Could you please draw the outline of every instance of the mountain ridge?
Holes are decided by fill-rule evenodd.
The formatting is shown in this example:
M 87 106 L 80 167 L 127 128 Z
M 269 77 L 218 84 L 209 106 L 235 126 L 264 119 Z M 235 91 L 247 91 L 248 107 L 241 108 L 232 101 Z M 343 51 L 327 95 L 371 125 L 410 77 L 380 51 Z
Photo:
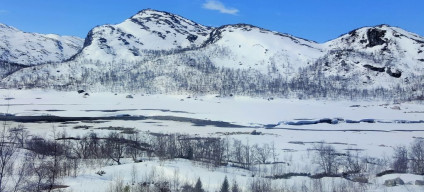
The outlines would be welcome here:
M 67 59 L 76 53 L 82 46 L 82 39 L 70 36 L 61 36 L 54 34 L 44 34 L 24 32 L 14 27 L 9 26 L 5 24 L 0 24 L 0 60 L 27 65 L 34 65 L 51 62 L 60 62 Z
M 297 93 L 308 92 L 304 86 L 326 86 L 326 90 L 341 89 L 345 92 L 356 90 L 372 90 L 383 88 L 392 91 L 400 87 L 414 95 L 420 95 L 422 90 L 418 85 L 423 80 L 424 38 L 416 34 L 385 24 L 369 27 L 364 27 L 353 30 L 325 43 L 319 43 L 287 34 L 273 31 L 247 24 L 234 24 L 217 27 L 208 27 L 172 13 L 146 9 L 118 24 L 98 26 L 90 30 L 81 49 L 64 63 L 34 67 L 40 74 L 29 74 L 31 69 L 18 70 L 1 81 L 6 86 L 25 86 L 25 82 L 31 82 L 30 87 L 70 87 L 65 89 L 74 89 L 79 86 L 88 89 L 109 89 L 113 87 L 125 90 L 140 90 L 165 93 L 176 92 L 225 93 L 233 92 L 243 94 L 258 94 L 249 89 L 258 89 L 261 94 L 280 94 L 285 91 Z M 238 75 L 258 78 L 239 82 L 243 78 Z M 99 82 L 86 76 L 95 76 L 103 80 Z M 301 81 L 305 83 L 300 87 L 292 84 Z M 230 85 L 223 80 L 235 83 L 239 85 Z M 230 88 L 219 88 L 224 85 Z M 128 73 L 121 72 L 124 68 Z

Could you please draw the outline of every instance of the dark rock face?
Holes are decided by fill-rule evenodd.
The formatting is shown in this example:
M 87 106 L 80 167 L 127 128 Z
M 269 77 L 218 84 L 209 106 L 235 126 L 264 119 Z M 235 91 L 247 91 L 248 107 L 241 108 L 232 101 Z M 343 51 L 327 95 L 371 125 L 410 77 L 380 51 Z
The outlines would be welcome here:
M 106 43 L 107 41 L 108 40 L 104 38 L 100 38 L 99 41 L 101 43 Z
M 393 69 L 389 67 L 376 67 L 371 65 L 366 64 L 366 65 L 362 66 L 370 70 L 378 72 L 385 72 L 392 77 L 399 78 L 401 77 L 402 73 L 402 72 L 396 69 Z
M 373 71 L 381 72 L 385 72 L 385 67 L 376 67 L 371 65 L 365 64 L 367 65 L 362 66 L 369 69 Z
M 386 73 L 393 77 L 398 78 L 400 78 L 402 74 L 402 72 L 398 70 L 392 71 L 391 68 L 387 68 L 387 69 Z
M 187 36 L 187 40 L 188 40 L 192 43 L 197 40 L 198 36 L 191 34 Z
M 357 36 L 357 31 L 355 30 L 351 31 L 350 30 L 349 35 L 352 37 L 357 37 L 358 35 Z
M 93 31 L 94 30 L 90 30 L 86 37 L 84 42 L 83 47 L 86 47 L 91 45 L 93 41 L 93 34 L 94 36 Z
M 367 46 L 369 47 L 373 47 L 378 45 L 382 45 L 386 43 L 387 42 L 383 39 L 385 35 L 386 31 L 385 30 L 375 29 L 377 28 L 372 28 L 367 31 L 367 35 L 369 42 Z
M 204 46 L 215 43 L 217 41 L 222 38 L 222 31 L 221 31 L 224 27 L 225 26 L 221 27 L 212 31 L 209 36 L 209 38 L 203 43 L 203 47 Z

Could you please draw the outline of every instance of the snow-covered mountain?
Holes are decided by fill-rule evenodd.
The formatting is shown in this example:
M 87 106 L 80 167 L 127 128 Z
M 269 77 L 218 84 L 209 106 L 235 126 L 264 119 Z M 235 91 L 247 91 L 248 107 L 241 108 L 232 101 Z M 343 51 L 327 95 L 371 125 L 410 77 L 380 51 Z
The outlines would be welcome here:
M 84 44 L 84 48 L 77 58 L 108 61 L 117 60 L 140 60 L 144 55 L 143 51 L 168 51 L 185 49 L 198 47 L 204 43 L 213 28 L 204 26 L 174 14 L 147 9 L 138 13 L 130 18 L 119 24 L 113 25 L 104 25 L 96 27 L 89 32 Z
M 4 79 L 3 83 L 7 86 L 46 87 L 66 90 L 80 88 L 95 90 L 132 91 L 139 91 L 167 93 L 216 93 L 225 94 L 236 93 L 252 95 L 265 94 L 291 95 L 296 94 L 319 96 L 343 94 L 348 96 L 361 93 L 356 90 L 376 90 L 382 88 L 389 91 L 414 91 L 410 95 L 419 96 L 424 91 L 421 85 L 424 80 L 424 38 L 396 27 L 385 25 L 357 29 L 328 42 L 320 44 L 315 42 L 245 24 L 227 25 L 215 28 L 201 25 L 177 15 L 166 12 L 147 9 L 116 25 L 104 25 L 93 28 L 86 37 L 83 48 L 66 62 L 32 67 L 20 70 Z M 375 92 L 363 93 L 369 96 Z
M 315 42 L 299 38 L 286 34 L 275 32 L 245 24 L 238 24 L 222 26 L 216 29 L 212 32 L 204 48 L 198 51 L 198 54 L 205 53 L 216 67 L 224 67 L 236 69 L 253 70 L 257 70 L 265 74 L 279 74 L 285 76 L 289 76 L 296 72 L 299 67 L 304 67 L 310 65 L 315 60 L 324 54 L 325 47 Z
M 424 75 L 424 38 L 399 28 L 386 25 L 380 25 L 373 27 L 366 27 L 354 30 L 335 39 L 323 44 L 327 49 L 326 55 L 317 60 L 316 67 L 320 68 L 325 75 L 338 76 L 349 81 L 351 86 L 360 86 L 364 87 L 373 86 L 390 87 L 399 85 L 406 85 L 416 77 Z
M 47 34 L 29 33 L 21 31 L 13 27 L 0 23 L 0 61 L 16 63 L 23 65 L 33 65 L 52 62 L 60 62 L 69 58 L 80 50 L 83 44 L 83 40 L 81 38 L 68 36 L 60 36 L 53 34 Z
M 324 46 L 312 41 L 306 40 L 289 35 L 271 31 L 246 24 L 227 25 L 217 28 L 207 27 L 184 18 L 170 13 L 148 9 L 140 12 L 120 24 L 112 25 L 104 25 L 96 27 L 90 31 L 85 41 L 83 50 L 73 58 L 77 60 L 91 60 L 103 62 L 118 61 L 142 61 L 160 55 L 174 55 L 174 57 L 166 57 L 167 62 L 174 67 L 176 63 L 187 62 L 180 56 L 186 57 L 188 53 L 190 58 L 198 64 L 206 57 L 215 66 L 236 69 L 258 70 L 264 73 L 277 73 L 287 75 L 291 75 L 300 67 L 306 66 L 324 54 Z

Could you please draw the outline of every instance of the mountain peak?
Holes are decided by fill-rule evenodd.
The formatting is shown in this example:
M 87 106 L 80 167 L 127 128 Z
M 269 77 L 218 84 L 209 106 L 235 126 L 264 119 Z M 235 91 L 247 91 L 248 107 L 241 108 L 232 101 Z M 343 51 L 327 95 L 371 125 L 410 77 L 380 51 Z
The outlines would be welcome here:
M 11 26 L 9 26 L 5 24 L 0 23 L 0 29 L 7 29 L 16 31 L 20 31 L 19 30 Z
M 10 27 L 4 24 L 0 23 L 0 28 L 8 28 Z
M 333 40 L 326 43 L 331 49 L 340 47 L 339 45 L 345 46 L 346 45 L 352 48 L 357 48 L 364 49 L 378 47 L 378 49 L 382 49 L 383 51 L 387 51 L 389 46 L 397 46 L 408 39 L 414 41 L 418 43 L 423 43 L 424 39 L 418 35 L 404 30 L 400 28 L 391 26 L 387 24 L 383 24 L 379 25 L 359 28 L 351 31 L 348 33 L 343 35 L 338 38 Z
M 163 27 L 159 25 L 165 25 L 173 29 L 175 28 L 190 29 L 196 30 L 196 27 L 199 32 L 211 29 L 211 27 L 204 26 L 197 23 L 181 16 L 171 13 L 165 11 L 161 11 L 152 9 L 145 9 L 140 11 L 126 21 L 130 20 L 130 21 L 138 24 L 145 28 L 145 24 L 147 23 L 151 23 L 151 25 L 158 25 L 158 26 L 163 28 Z
M 157 16 L 161 17 L 159 16 L 171 15 L 175 15 L 173 14 L 168 12 L 156 10 L 148 8 L 149 9 L 144 9 L 140 11 L 136 14 L 131 17 L 132 20 L 132 18 L 147 17 Z
M 374 26 L 374 28 L 389 28 L 393 27 L 388 24 L 382 24 Z
M 206 40 L 212 28 L 201 25 L 193 21 L 171 13 L 150 9 L 144 9 L 123 22 L 115 25 L 107 25 L 99 26 L 91 30 L 84 44 L 84 48 L 82 52 L 91 52 L 89 57 L 92 59 L 104 58 L 111 59 L 121 56 L 124 58 L 131 58 L 135 59 L 143 54 L 143 51 L 165 51 L 192 48 L 201 46 Z

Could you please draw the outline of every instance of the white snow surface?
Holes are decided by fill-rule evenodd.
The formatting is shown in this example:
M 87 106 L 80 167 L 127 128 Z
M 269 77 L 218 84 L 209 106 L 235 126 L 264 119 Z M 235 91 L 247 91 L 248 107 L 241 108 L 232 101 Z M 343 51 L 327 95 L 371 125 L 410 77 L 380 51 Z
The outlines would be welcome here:
M 266 74 L 281 74 L 285 76 L 291 76 L 295 73 L 299 67 L 305 67 L 311 64 L 315 60 L 324 54 L 325 47 L 315 42 L 304 40 L 290 35 L 273 32 L 253 26 L 244 24 L 233 25 L 223 26 L 213 33 L 218 33 L 220 38 L 214 41 L 213 45 L 207 47 L 199 52 L 205 51 L 215 65 L 221 67 L 240 69 L 254 69 Z
M 21 31 L 13 27 L 8 26 L 4 24 L 0 24 L 0 60 L 27 65 L 33 65 L 51 62 L 59 62 L 68 59 L 79 51 L 82 47 L 83 43 L 83 39 L 71 36 L 61 36 L 54 34 L 49 34 L 29 33 Z
M 268 100 L 262 98 L 234 97 L 223 98 L 212 95 L 198 97 L 186 95 L 143 95 L 139 93 L 116 94 L 110 93 L 91 93 L 86 97 L 76 92 L 64 92 L 41 90 L 10 90 L 0 89 L 0 111 L 18 116 L 30 116 L 51 115 L 69 117 L 98 117 L 127 115 L 136 116 L 141 115 L 149 117 L 156 116 L 170 116 L 230 122 L 234 124 L 248 126 L 244 128 L 230 128 L 211 126 L 196 126 L 189 122 L 180 122 L 169 120 L 155 120 L 151 119 L 128 121 L 118 120 L 94 123 L 80 122 L 76 124 L 46 123 L 8 123 L 12 127 L 21 124 L 33 135 L 50 136 L 53 128 L 60 132 L 66 132 L 68 136 L 81 136 L 93 131 L 97 132 L 100 136 L 107 135 L 110 131 L 96 128 L 114 126 L 133 128 L 142 133 L 178 133 L 202 136 L 217 137 L 240 140 L 245 143 L 262 145 L 274 143 L 278 152 L 277 160 L 290 163 L 281 167 L 282 173 L 295 172 L 306 172 L 319 173 L 320 169 L 314 163 L 314 152 L 309 151 L 317 141 L 333 145 L 338 151 L 357 150 L 364 156 L 379 158 L 390 158 L 394 147 L 401 145 L 408 146 L 415 138 L 424 137 L 423 123 L 405 124 L 392 122 L 396 120 L 424 120 L 424 104 L 415 102 L 403 103 L 391 103 L 383 102 L 280 99 Z M 134 163 L 128 158 L 122 165 L 112 165 L 111 162 L 94 167 L 81 169 L 78 178 L 66 177 L 60 182 L 70 186 L 66 191 L 105 191 L 118 180 L 122 180 L 124 184 L 131 184 L 130 173 L 134 166 L 138 171 L 138 178 L 142 180 L 178 177 L 182 183 L 186 182 L 194 184 L 197 178 L 201 178 L 204 187 L 209 191 L 218 190 L 225 175 L 231 181 L 235 179 L 245 190 L 253 177 L 247 171 L 231 167 L 208 168 L 201 164 L 179 159 L 171 161 L 147 160 L 140 163 Z M 387 123 L 323 124 L 296 126 L 282 124 L 272 129 L 265 129 L 263 125 L 281 122 L 322 118 L 342 118 L 356 120 L 373 118 Z M 372 177 L 367 191 L 421 191 L 422 187 L 411 184 L 393 187 L 384 187 L 384 180 L 399 177 L 410 183 L 423 177 L 421 176 L 402 174 L 381 176 L 381 178 Z M 333 185 L 349 182 L 340 178 L 327 178 L 320 180 L 315 180 L 304 177 L 293 177 L 287 180 L 281 179 L 271 181 L 273 185 L 300 190 L 301 186 L 306 185 L 311 188 L 317 181 L 322 182 L 324 188 L 330 190 Z M 76 125 L 93 126 L 89 129 L 74 129 Z M 95 173 L 101 169 L 107 173 L 101 177 Z M 251 135 L 252 130 L 261 131 L 261 135 Z M 125 97 L 132 94 L 132 99 Z M 382 167 L 374 169 L 382 171 Z
M 108 115 L 117 115 L 122 113 L 105 113 L 100 110 L 121 110 L 132 116 L 143 115 L 151 116 L 156 115 L 174 115 L 193 118 L 232 122 L 242 125 L 275 124 L 279 122 L 309 119 L 311 120 L 327 118 L 341 118 L 350 120 L 373 119 L 384 121 L 406 120 L 413 121 L 424 120 L 424 106 L 415 102 L 405 103 L 398 103 L 379 101 L 343 101 L 321 100 L 276 99 L 272 100 L 239 96 L 233 97 L 216 97 L 216 95 L 197 96 L 185 95 L 145 95 L 141 93 L 93 93 L 89 92 L 90 96 L 84 98 L 82 94 L 74 92 L 65 92 L 35 89 L 31 90 L 12 90 L 0 89 L 0 97 L 3 101 L 1 111 L 5 111 L 8 105 L 13 105 L 7 110 L 12 114 L 20 116 L 27 115 L 40 115 L 36 112 L 30 112 L 32 108 L 39 110 L 57 109 L 62 111 L 51 112 L 50 115 L 65 116 L 83 116 L 92 117 Z M 142 110 L 140 109 L 160 109 L 185 112 L 181 113 Z M 126 95 L 133 95 L 134 99 L 126 99 Z M 4 98 L 13 98 L 9 100 Z M 92 110 L 88 112 L 84 110 Z
M 323 74 L 327 76 L 339 76 L 344 79 L 348 79 L 351 87 L 362 87 L 366 86 L 391 88 L 398 85 L 403 86 L 407 85 L 412 81 L 423 74 L 424 70 L 424 38 L 416 34 L 404 30 L 400 28 L 387 25 L 380 25 L 372 27 L 365 27 L 354 30 L 335 39 L 322 44 L 331 53 L 322 58 L 325 61 L 323 67 Z M 379 72 L 366 68 L 365 65 L 369 65 L 373 67 L 381 68 L 384 72 Z M 389 70 L 392 72 L 400 72 L 401 76 L 396 78 L 389 75 Z M 379 33 L 376 38 L 371 36 L 372 32 Z M 376 44 L 375 41 L 382 41 Z
M 107 61 L 116 60 L 140 60 L 143 55 L 143 50 L 156 51 L 166 51 L 197 47 L 201 45 L 207 38 L 212 29 L 176 15 L 164 12 L 147 9 L 140 12 L 121 23 L 114 25 L 104 25 L 96 27 L 90 31 L 87 43 L 82 52 L 79 58 Z

